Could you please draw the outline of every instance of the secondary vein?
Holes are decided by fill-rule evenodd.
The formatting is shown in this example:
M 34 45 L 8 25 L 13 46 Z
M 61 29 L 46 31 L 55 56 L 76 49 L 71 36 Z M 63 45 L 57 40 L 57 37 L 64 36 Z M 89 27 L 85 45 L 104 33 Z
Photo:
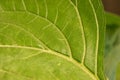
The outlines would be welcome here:
M 89 71 L 84 65 L 79 63 L 75 60 L 68 57 L 62 54 L 51 50 L 47 50 L 41 49 L 34 47 L 24 46 L 10 45 L 0 45 L 0 48 L 16 48 L 25 49 L 36 50 L 42 52 L 44 52 L 50 54 L 55 55 L 70 62 L 72 63 L 81 69 L 87 74 L 94 80 L 98 79 L 92 74 L 93 73 Z M 33 57 L 32 55 L 31 57 Z M 37 53 L 37 55 L 38 55 L 38 54 Z M 35 56 L 36 56 L 36 55 L 35 54 Z

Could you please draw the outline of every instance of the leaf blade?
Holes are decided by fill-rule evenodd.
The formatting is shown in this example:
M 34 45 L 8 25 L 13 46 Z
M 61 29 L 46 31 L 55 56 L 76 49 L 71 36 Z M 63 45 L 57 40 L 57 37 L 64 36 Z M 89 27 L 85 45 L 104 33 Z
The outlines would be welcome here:
M 56 54 L 62 56 L 62 60 L 60 59 L 61 62 L 65 56 L 65 60 L 67 56 L 68 62 L 65 63 L 68 65 L 60 67 L 63 69 L 64 67 L 66 72 L 67 72 L 67 68 L 72 64 L 70 63 L 75 64 L 71 66 L 72 68 L 76 63 L 79 67 L 78 73 L 75 72 L 76 75 L 72 76 L 71 78 L 67 77 L 63 77 L 67 74 L 63 72 L 64 76 L 62 75 L 61 77 L 61 73 L 62 72 L 57 69 L 58 71 L 57 75 L 51 71 L 48 70 L 48 74 L 53 74 L 48 78 L 50 79 L 71 80 L 69 79 L 74 80 L 76 76 L 79 80 L 89 79 L 94 80 L 98 79 L 98 76 L 93 73 L 97 74 L 97 57 L 89 57 L 92 56 L 97 56 L 97 49 L 95 45 L 99 45 L 98 44 L 99 41 L 97 41 L 99 36 L 95 34 L 86 39 L 89 42 L 90 38 L 94 38 L 92 43 L 88 43 L 85 46 L 85 38 L 84 31 L 87 35 L 87 30 L 85 31 L 83 30 L 83 26 L 84 27 L 88 28 L 88 33 L 92 32 L 92 30 L 89 26 L 94 26 L 94 32 L 96 32 L 96 24 L 92 24 L 88 26 L 84 24 L 85 25 L 82 25 L 82 21 L 86 23 L 87 22 L 86 20 L 82 18 L 80 19 L 79 11 L 82 11 L 77 7 L 69 0 L 64 1 L 62 0 L 59 3 L 59 0 L 54 1 L 48 0 L 44 0 L 40 1 L 36 0 L 30 0 L 29 2 L 26 0 L 16 1 L 18 0 L 12 0 L 11 2 L 8 0 L 5 1 L 1 0 L 0 4 L 1 6 L 2 11 L 0 13 L 0 17 L 1 25 L 8 25 L 8 26 L 5 30 L 3 26 L 1 28 L 1 34 L 2 32 L 0 43 L 1 41 L 1 48 L 3 44 L 5 47 L 10 46 L 8 45 L 15 47 L 15 46 L 19 47 L 21 46 L 25 48 L 31 47 L 34 48 L 39 48 L 43 50 L 53 51 L 49 53 L 51 53 L 51 54 L 55 53 Z M 89 14 L 90 14 L 95 17 L 91 17 L 91 18 L 93 22 L 97 22 L 96 17 L 97 19 L 97 15 L 95 15 L 95 11 L 94 10 L 90 10 Z M 86 48 L 86 47 L 90 50 L 91 48 L 91 54 L 89 53 L 86 55 L 90 55 L 85 59 L 86 52 L 85 54 Z M 94 8 L 94 5 L 90 6 L 90 1 L 86 0 L 86 3 L 88 3 L 90 7 Z M 83 65 L 84 59 L 89 62 L 86 63 L 87 67 L 85 67 L 84 63 Z M 57 60 L 56 61 L 54 60 L 49 63 L 56 62 L 57 62 L 58 57 L 53 57 Z M 43 70 L 43 80 L 47 80 L 46 79 L 45 75 Z M 21 64 L 20 65 L 15 62 L 14 65 L 16 64 L 19 69 Z M 14 49 L 13 52 L 10 48 L 6 51 L 10 51 L 10 53 L 13 53 Z M 68 74 L 70 76 L 73 71 L 69 68 L 68 70 L 70 70 L 70 74 Z M 87 47 L 87 45 L 93 45 L 91 46 L 94 48 Z M 85 11 L 83 10 L 82 17 L 84 16 Z M 46 66 L 49 67 L 52 70 L 50 64 Z M 31 57 L 32 52 L 31 54 L 30 52 L 28 57 Z M 18 50 L 18 52 L 22 53 L 22 50 Z M 6 75 L 7 77 L 12 79 L 12 77 Z M 40 79 L 40 77 L 36 76 L 35 79 L 37 78 Z M 18 2 L 21 3 L 17 7 Z M 10 42 L 8 36 L 11 38 Z M 60 76 L 58 78 L 54 77 L 56 76 Z M 45 66 L 42 66 L 41 69 L 45 67 Z M 15 37 L 14 34 L 18 34 Z M 82 75 L 78 77 L 78 74 Z M 95 70 L 94 70 L 95 65 L 96 66 Z M 96 37 L 92 36 L 96 35 Z M 96 62 L 92 62 L 92 61 L 96 61 Z M 23 68 L 23 64 L 21 67 Z M 89 70 L 91 67 L 91 71 Z M 30 65 L 31 67 L 31 64 L 27 64 Z M 38 66 L 37 64 L 34 65 Z M 33 69 L 28 68 L 31 70 Z M 96 54 L 93 53 L 96 52 Z M 26 71 L 29 72 L 29 71 L 30 70 Z M 44 71 L 47 72 L 47 70 Z M 31 74 L 31 73 L 32 72 L 28 73 Z M 20 80 L 17 78 L 16 78 L 16 79 Z M 93 3 L 92 1 L 91 4 Z M 39 12 L 42 11 L 44 12 Z M 5 78 L 4 76 L 3 79 Z

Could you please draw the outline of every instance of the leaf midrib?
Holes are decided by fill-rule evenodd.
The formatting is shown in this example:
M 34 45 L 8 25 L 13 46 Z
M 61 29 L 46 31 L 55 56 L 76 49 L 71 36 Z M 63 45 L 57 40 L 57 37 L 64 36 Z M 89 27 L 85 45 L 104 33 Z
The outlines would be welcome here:
M 81 69 L 87 74 L 94 80 L 99 80 L 94 74 L 85 67 L 86 66 L 82 64 L 71 58 L 69 58 L 69 57 L 62 54 L 58 52 L 51 50 L 47 50 L 34 47 L 25 46 L 11 45 L 0 45 L 0 48 L 11 48 L 24 49 L 33 50 L 47 53 L 53 55 L 57 56 L 63 59 L 67 60 L 67 61 L 72 63 Z M 37 55 L 30 56 L 33 57 L 39 55 L 38 53 Z M 28 58 L 26 57 L 22 59 L 27 59 L 31 57 L 28 57 Z M 41 53 L 40 52 L 40 54 L 41 54 Z

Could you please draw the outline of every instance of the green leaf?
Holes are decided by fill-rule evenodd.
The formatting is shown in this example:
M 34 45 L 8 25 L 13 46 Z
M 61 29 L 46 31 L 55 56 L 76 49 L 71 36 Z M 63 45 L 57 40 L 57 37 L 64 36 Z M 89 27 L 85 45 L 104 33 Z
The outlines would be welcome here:
M 103 10 L 101 3 L 97 0 L 41 0 L 5 0 L 0 0 L 0 79 L 3 80 L 104 80 L 103 67 L 103 63 L 104 40 L 105 24 Z
M 119 20 L 120 22 L 120 17 L 116 15 L 108 13 L 106 13 L 107 24 L 106 35 L 106 47 L 105 54 L 105 58 L 104 62 L 105 66 L 104 65 L 105 72 L 107 76 L 110 80 L 116 80 L 116 70 L 118 63 L 119 65 L 120 60 L 119 55 L 120 57 L 120 24 Z

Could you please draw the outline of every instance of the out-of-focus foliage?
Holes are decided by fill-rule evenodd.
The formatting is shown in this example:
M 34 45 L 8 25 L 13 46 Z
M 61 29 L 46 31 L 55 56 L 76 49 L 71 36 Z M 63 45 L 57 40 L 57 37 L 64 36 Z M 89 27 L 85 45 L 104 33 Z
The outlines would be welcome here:
M 106 13 L 107 24 L 105 25 L 107 26 L 106 29 L 106 42 L 105 49 L 106 47 L 105 52 L 105 56 L 103 57 L 105 57 L 104 61 L 104 65 L 106 66 L 104 66 L 105 72 L 106 74 L 109 79 L 110 80 L 116 80 L 116 70 L 117 66 L 120 61 L 120 18 L 119 16 L 108 13 Z M 119 78 L 118 80 L 120 80 Z

